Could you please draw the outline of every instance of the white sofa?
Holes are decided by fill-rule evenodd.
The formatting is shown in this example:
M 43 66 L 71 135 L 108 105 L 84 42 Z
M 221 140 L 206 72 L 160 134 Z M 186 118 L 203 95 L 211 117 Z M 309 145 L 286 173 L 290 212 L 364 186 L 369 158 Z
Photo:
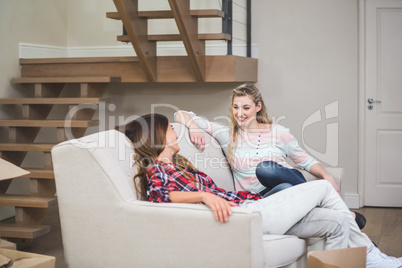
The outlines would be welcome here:
M 262 235 L 261 214 L 249 209 L 235 207 L 228 223 L 224 224 L 215 221 L 211 210 L 204 205 L 190 204 L 158 204 L 137 200 L 132 179 L 136 171 L 133 167 L 133 151 L 124 134 L 114 130 L 109 130 L 59 144 L 52 149 L 52 153 L 57 191 L 65 258 L 70 267 L 118 267 L 257 267 L 306 267 L 306 256 L 308 241 L 287 235 Z M 173 124 L 179 136 L 180 153 L 192 161 L 197 167 L 211 176 L 219 186 L 232 191 L 234 187 L 231 173 L 225 158 L 215 140 L 207 135 L 207 149 L 202 153 L 189 142 L 187 129 L 179 124 Z M 342 176 L 342 169 L 328 169 L 339 182 Z M 315 249 L 322 249 L 323 239 L 315 239 Z

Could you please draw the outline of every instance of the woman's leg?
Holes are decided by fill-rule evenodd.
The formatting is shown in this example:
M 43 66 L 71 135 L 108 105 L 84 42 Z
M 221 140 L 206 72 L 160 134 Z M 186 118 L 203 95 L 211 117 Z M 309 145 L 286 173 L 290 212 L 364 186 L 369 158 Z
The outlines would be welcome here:
M 291 235 L 295 235 L 301 238 L 322 237 L 324 232 L 326 239 L 325 250 L 334 249 L 347 248 L 350 234 L 350 227 L 349 220 L 346 214 L 335 210 L 324 208 L 313 208 L 309 213 L 287 231 L 286 234 Z
M 256 201 L 246 201 L 243 206 L 258 210 L 261 213 L 263 222 L 263 232 L 269 234 L 284 234 L 290 230 L 296 223 L 303 219 L 304 226 L 300 225 L 297 231 L 293 230 L 294 234 L 298 236 L 307 237 L 313 236 L 326 237 L 328 245 L 339 245 L 336 239 L 341 233 L 345 233 L 348 237 L 347 242 L 347 247 L 353 247 L 366 246 L 370 251 L 373 246 L 369 238 L 360 231 L 346 205 L 335 191 L 330 183 L 324 180 L 319 180 L 297 185 L 263 199 Z M 329 217 L 323 212 L 315 212 L 309 213 L 316 207 L 337 211 L 336 213 L 344 216 L 333 216 L 333 212 Z M 322 226 L 318 229 L 314 227 L 314 223 L 317 219 L 328 222 L 332 220 L 339 221 L 336 223 Z M 333 236 L 335 226 L 339 225 L 339 230 Z M 306 230 L 306 226 L 312 227 Z M 345 226 L 345 221 L 349 223 Z
M 275 188 L 283 183 L 287 183 L 293 185 L 297 185 L 306 182 L 306 180 L 303 175 L 299 170 L 295 169 L 290 169 L 283 166 L 273 161 L 263 161 L 258 164 L 256 170 L 256 175 L 261 184 L 268 187 L 259 193 L 265 197 L 267 197 L 264 195 L 272 191 L 275 193 L 279 191 Z M 363 229 L 366 223 L 366 220 L 364 216 L 360 214 L 358 215 L 356 214 L 357 217 L 355 219 L 360 229 Z
M 265 198 L 271 195 L 288 188 L 292 187 L 294 185 L 287 183 L 282 183 L 276 186 L 272 189 L 270 190 L 267 188 L 259 193 L 262 195 L 264 199 Z
M 304 177 L 301 172 L 295 169 L 290 169 L 283 166 L 273 161 L 263 161 L 258 164 L 256 170 L 256 175 L 261 184 L 268 188 L 268 189 L 272 189 L 278 185 L 282 183 L 288 183 L 293 185 L 297 185 L 306 182 Z

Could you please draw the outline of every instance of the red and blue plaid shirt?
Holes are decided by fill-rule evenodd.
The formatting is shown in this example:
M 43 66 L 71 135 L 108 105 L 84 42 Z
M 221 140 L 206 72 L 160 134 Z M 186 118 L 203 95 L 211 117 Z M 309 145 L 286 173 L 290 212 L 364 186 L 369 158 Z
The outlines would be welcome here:
M 261 194 L 245 191 L 226 191 L 222 188 L 218 188 L 211 178 L 204 173 L 196 169 L 186 169 L 187 173 L 193 177 L 194 181 L 186 178 L 177 164 L 160 162 L 156 162 L 156 163 L 148 167 L 148 172 L 147 176 L 148 178 L 147 197 L 148 201 L 155 202 L 171 202 L 169 198 L 169 192 L 174 191 L 195 192 L 199 191 L 212 193 L 228 201 L 236 204 L 240 204 L 247 200 L 257 200 L 262 198 Z

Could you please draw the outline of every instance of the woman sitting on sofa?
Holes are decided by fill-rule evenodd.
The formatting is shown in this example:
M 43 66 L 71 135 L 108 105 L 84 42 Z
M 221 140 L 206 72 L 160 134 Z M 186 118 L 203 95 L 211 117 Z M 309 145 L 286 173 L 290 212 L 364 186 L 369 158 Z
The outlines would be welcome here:
M 285 159 L 289 157 L 297 167 L 306 170 L 312 174 L 329 182 L 340 195 L 340 190 L 332 177 L 319 162 L 303 150 L 288 129 L 283 126 L 274 123 L 269 119 L 262 95 L 258 88 L 252 84 L 244 84 L 232 90 L 231 103 L 229 108 L 230 126 L 225 126 L 205 119 L 187 111 L 178 111 L 175 115 L 175 121 L 184 125 L 189 129 L 191 141 L 203 151 L 205 144 L 204 135 L 200 128 L 216 139 L 219 143 L 231 166 L 235 183 L 235 189 L 257 192 L 264 195 L 269 191 L 274 193 L 290 186 L 307 182 L 302 173 L 288 164 Z M 365 216 L 351 211 L 360 229 L 363 229 L 366 222 Z
M 368 237 L 360 231 L 347 207 L 329 182 L 322 180 L 305 183 L 289 188 L 264 198 L 260 194 L 246 191 L 227 191 L 217 187 L 210 177 L 197 169 L 186 159 L 178 154 L 180 149 L 177 143 L 177 135 L 165 116 L 158 114 L 150 114 L 141 117 L 127 124 L 125 128 L 125 133 L 132 143 L 136 154 L 135 158 L 138 168 L 138 172 L 134 179 L 139 186 L 138 193 L 151 202 L 162 202 L 195 203 L 204 204 L 211 208 L 216 220 L 223 223 L 228 221 L 232 212 L 231 207 L 236 206 L 246 207 L 259 211 L 262 217 L 263 227 L 263 232 L 267 234 L 291 234 L 302 238 L 317 237 L 327 237 L 325 249 L 332 249 L 367 246 L 367 267 L 398 267 L 402 266 L 402 260 L 384 255 L 373 245 Z

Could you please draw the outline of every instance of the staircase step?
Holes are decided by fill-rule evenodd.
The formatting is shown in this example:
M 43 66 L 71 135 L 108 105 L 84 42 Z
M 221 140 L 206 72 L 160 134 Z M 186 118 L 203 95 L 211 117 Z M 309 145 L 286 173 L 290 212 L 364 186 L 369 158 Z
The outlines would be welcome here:
M 223 11 L 216 9 L 208 9 L 204 10 L 191 10 L 190 12 L 191 16 L 197 17 L 200 18 L 222 18 L 225 16 Z M 142 11 L 138 12 L 139 17 L 141 17 L 151 19 L 165 19 L 174 18 L 172 11 L 168 10 L 164 10 L 166 11 Z M 106 15 L 107 18 L 118 20 L 122 20 L 118 12 L 107 12 Z
M 0 151 L 10 151 L 31 152 L 51 152 L 51 150 L 56 144 L 35 143 L 0 143 Z
M 136 57 L 129 56 L 131 57 L 86 57 L 64 58 L 28 58 L 30 59 L 21 58 L 19 61 L 21 65 L 42 64 L 70 64 L 93 63 L 130 63 L 139 62 L 139 59 Z
M 217 33 L 215 34 L 198 34 L 198 39 L 201 40 L 231 40 L 231 35 L 226 33 Z M 182 39 L 181 35 L 149 35 L 148 38 L 148 40 L 153 41 L 181 41 Z
M 95 126 L 99 124 L 99 120 L 73 120 L 69 121 L 63 120 L 17 120 L 3 119 L 1 120 L 0 121 L 0 126 L 17 127 L 65 127 L 82 128 L 86 128 L 91 126 Z
M 95 77 L 88 76 L 90 77 L 27 77 L 13 78 L 12 81 L 14 83 L 102 83 L 119 82 L 121 81 L 120 77 Z
M 54 171 L 50 169 L 29 168 L 28 168 L 24 168 L 24 170 L 31 172 L 30 173 L 20 177 L 24 178 L 29 178 L 50 179 L 54 179 Z
M 191 17 L 192 16 L 200 18 L 223 18 L 225 17 L 225 13 L 222 11 L 218 9 L 207 9 L 203 10 L 190 10 Z
M 99 104 L 99 102 L 104 101 L 109 101 L 108 99 L 90 98 L 11 98 L 7 99 L 0 99 L 0 104 L 73 104 Z
M 2 237 L 13 238 L 18 238 L 33 239 L 43 235 L 49 232 L 50 230 L 50 226 L 44 225 L 32 225 L 12 224 L 0 224 L 0 233 Z
M 57 205 L 57 199 L 56 197 L 34 196 L 26 195 L 4 194 L 0 194 L 0 205 L 5 206 L 25 207 L 36 208 L 47 208 L 52 207 Z
M 22 77 L 43 77 L 44 75 L 58 77 L 65 74 L 81 76 L 94 76 L 121 77 L 122 83 L 140 83 L 148 81 L 144 73 L 142 66 L 139 62 L 137 57 L 113 57 L 109 58 L 104 58 L 103 62 L 98 58 L 70 58 L 34 59 L 20 59 Z M 206 82 L 257 82 L 258 59 L 235 56 L 215 56 L 206 56 L 207 71 Z M 158 68 L 157 82 L 166 82 L 170 83 L 175 82 L 181 83 L 186 82 L 196 82 L 193 71 L 189 67 L 189 58 L 186 54 L 185 56 L 157 56 Z
M 181 35 L 177 34 L 171 34 L 167 35 L 148 35 L 148 40 L 151 41 L 182 41 L 182 39 Z M 231 40 L 231 35 L 226 33 L 216 33 L 214 34 L 198 34 L 198 39 L 201 40 Z M 130 42 L 129 36 L 127 35 L 120 35 L 122 36 L 117 36 L 117 41 L 126 42 Z

